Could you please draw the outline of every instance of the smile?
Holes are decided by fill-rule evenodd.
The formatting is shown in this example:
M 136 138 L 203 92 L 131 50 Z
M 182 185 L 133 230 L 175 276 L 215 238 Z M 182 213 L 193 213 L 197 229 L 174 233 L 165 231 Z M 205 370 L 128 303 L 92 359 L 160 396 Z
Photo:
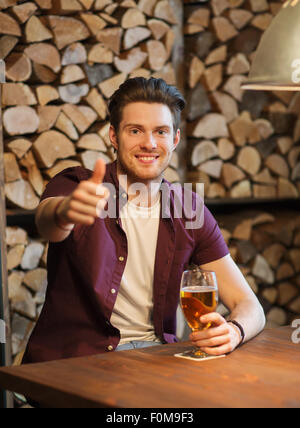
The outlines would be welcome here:
M 138 156 L 137 154 L 136 158 L 142 163 L 151 163 L 155 162 L 158 158 L 159 157 L 158 155 L 152 156 Z

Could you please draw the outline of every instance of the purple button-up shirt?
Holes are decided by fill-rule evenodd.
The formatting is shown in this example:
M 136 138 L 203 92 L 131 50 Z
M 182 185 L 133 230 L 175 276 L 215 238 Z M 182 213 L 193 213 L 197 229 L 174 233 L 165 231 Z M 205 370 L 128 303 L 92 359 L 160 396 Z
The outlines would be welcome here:
M 116 204 L 116 218 L 97 218 L 93 226 L 76 225 L 70 235 L 62 242 L 49 244 L 48 257 L 48 284 L 45 302 L 40 316 L 31 336 L 22 363 L 46 361 L 71 357 L 92 355 L 115 349 L 120 341 L 120 331 L 109 322 L 116 300 L 127 258 L 128 249 L 126 235 L 121 226 L 119 215 L 120 207 L 119 198 L 111 194 Z M 204 214 L 202 227 L 191 229 L 186 228 L 186 218 L 177 218 L 173 192 L 169 196 L 169 211 L 164 201 L 162 204 L 155 262 L 153 288 L 153 322 L 156 335 L 165 343 L 176 342 L 176 312 L 179 301 L 180 282 L 183 270 L 190 264 L 202 265 L 224 257 L 229 252 L 215 219 L 201 201 L 201 206 Z M 41 200 L 51 197 L 67 196 L 74 191 L 80 181 L 90 179 L 93 171 L 80 167 L 66 169 L 54 177 L 47 186 Z M 123 191 L 119 187 L 116 162 L 107 165 L 104 182 L 114 186 L 117 195 Z M 193 192 L 193 200 L 199 202 L 200 197 Z M 171 184 L 163 180 L 164 187 Z

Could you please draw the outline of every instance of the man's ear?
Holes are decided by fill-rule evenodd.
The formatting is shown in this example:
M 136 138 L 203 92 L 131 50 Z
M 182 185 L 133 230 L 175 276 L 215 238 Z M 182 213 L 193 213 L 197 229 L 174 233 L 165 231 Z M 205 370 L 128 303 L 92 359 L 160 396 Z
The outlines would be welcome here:
M 109 137 L 112 144 L 116 151 L 117 150 L 118 152 L 118 141 L 117 134 L 114 127 L 111 124 L 109 131 Z
M 173 146 L 173 150 L 175 150 L 179 143 L 181 138 L 181 133 L 180 129 L 178 129 L 175 136 Z

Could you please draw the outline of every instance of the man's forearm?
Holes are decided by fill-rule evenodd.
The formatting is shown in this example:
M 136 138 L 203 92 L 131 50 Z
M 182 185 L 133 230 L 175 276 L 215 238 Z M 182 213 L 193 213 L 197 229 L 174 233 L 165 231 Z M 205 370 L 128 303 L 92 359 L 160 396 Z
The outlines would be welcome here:
M 225 257 L 201 266 L 202 269 L 214 271 L 217 277 L 219 290 L 220 299 L 223 303 L 231 312 L 228 320 L 235 320 L 242 328 L 245 334 L 244 341 L 247 341 L 254 337 L 262 331 L 265 325 L 265 317 L 263 309 L 256 296 L 247 282 L 241 271 L 233 260 L 229 254 Z M 217 313 L 212 313 L 201 317 L 201 323 L 212 323 L 213 328 L 191 334 L 191 339 L 195 344 L 206 352 L 212 355 L 219 355 L 231 352 L 241 343 L 242 335 L 238 326 L 232 323 L 226 321 L 224 317 Z
M 55 221 L 55 211 L 58 204 L 65 197 L 53 197 L 55 198 L 50 198 L 43 203 L 41 203 L 37 211 L 35 219 L 36 225 L 38 230 L 42 237 L 52 242 L 60 242 L 67 238 L 70 234 L 74 226 L 70 225 L 66 227 L 70 230 L 64 230 L 57 225 Z
M 237 321 L 242 327 L 244 331 L 245 335 L 244 342 L 248 341 L 254 337 L 258 334 L 264 329 L 266 320 L 263 309 L 260 304 L 255 301 L 250 299 L 251 300 L 245 300 L 239 303 L 234 309 L 231 313 L 228 319 Z

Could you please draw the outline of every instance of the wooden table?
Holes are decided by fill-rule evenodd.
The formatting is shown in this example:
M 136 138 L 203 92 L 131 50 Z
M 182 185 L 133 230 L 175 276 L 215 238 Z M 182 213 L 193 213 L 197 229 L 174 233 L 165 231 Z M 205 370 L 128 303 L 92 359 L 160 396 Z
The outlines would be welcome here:
M 294 330 L 289 327 L 275 329 L 267 329 L 254 339 L 224 358 L 202 362 L 197 362 L 176 358 L 173 355 L 192 346 L 189 342 L 136 350 L 108 353 L 89 357 L 77 358 L 0 369 L 0 388 L 18 392 L 51 407 L 162 408 L 240 407 L 300 407 L 300 344 L 294 344 L 290 338 Z

